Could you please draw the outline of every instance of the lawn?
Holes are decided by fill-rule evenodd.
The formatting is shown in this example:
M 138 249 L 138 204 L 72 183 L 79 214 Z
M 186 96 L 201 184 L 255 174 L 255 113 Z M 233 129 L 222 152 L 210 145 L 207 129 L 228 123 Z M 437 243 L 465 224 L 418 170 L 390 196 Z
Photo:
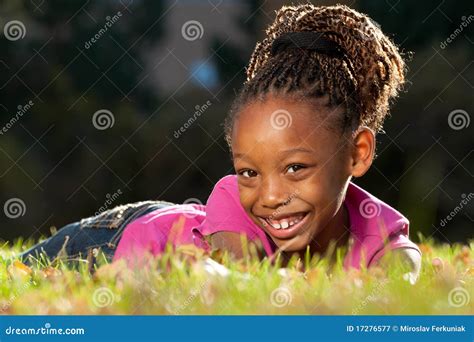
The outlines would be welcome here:
M 423 252 L 422 271 L 417 282 L 413 285 L 402 262 L 393 263 L 389 266 L 372 268 L 368 270 L 345 272 L 342 266 L 344 249 L 337 249 L 331 263 L 325 258 L 315 257 L 298 262 L 295 258 L 284 268 L 279 267 L 279 262 L 271 263 L 267 258 L 260 262 L 251 251 L 243 261 L 231 261 L 226 253 L 215 251 L 209 256 L 189 246 L 185 246 L 174 252 L 169 251 L 151 262 L 149 267 L 141 267 L 135 270 L 126 267 L 125 263 L 108 263 L 98 255 L 100 266 L 91 271 L 87 261 L 79 261 L 73 265 L 60 262 L 39 261 L 31 268 L 14 259 L 15 254 L 24 246 L 34 243 L 19 240 L 12 244 L 5 243 L 0 249 L 0 314 L 147 314 L 167 315 L 184 314 L 341 314 L 352 315 L 375 314 L 389 315 L 434 314 L 474 314 L 473 294 L 474 284 L 473 241 L 468 245 L 455 245 L 440 244 L 425 238 L 419 245 Z

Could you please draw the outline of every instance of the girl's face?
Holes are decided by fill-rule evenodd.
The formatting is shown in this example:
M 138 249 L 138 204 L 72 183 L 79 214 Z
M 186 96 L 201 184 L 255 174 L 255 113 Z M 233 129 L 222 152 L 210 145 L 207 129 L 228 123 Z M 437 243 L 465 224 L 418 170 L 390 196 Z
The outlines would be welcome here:
M 304 102 L 268 96 L 265 101 L 249 103 L 239 112 L 234 124 L 232 136 L 232 150 L 234 166 L 238 179 L 240 198 L 243 207 L 252 220 L 267 233 L 281 250 L 290 252 L 303 251 L 307 245 L 318 244 L 318 234 L 327 228 L 331 230 L 337 216 L 341 217 L 341 209 L 347 187 L 356 163 L 353 146 L 348 137 L 340 134 L 340 130 L 327 128 L 334 123 L 334 118 L 342 114 L 343 109 L 328 108 L 323 106 L 311 107 Z

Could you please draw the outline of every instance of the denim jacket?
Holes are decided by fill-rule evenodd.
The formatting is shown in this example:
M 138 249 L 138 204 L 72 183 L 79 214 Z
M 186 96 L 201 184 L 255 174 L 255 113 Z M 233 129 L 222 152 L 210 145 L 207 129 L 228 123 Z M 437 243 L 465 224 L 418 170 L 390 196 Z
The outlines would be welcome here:
M 126 226 L 134 220 L 152 211 L 171 205 L 175 205 L 175 203 L 159 200 L 148 200 L 120 205 L 105 211 L 95 216 L 81 219 L 79 222 L 81 229 L 98 229 L 103 228 L 112 229 L 116 229 L 116 232 L 107 244 L 111 248 L 115 249 L 121 237 Z
M 130 223 L 134 220 L 148 213 L 158 209 L 176 204 L 171 202 L 159 200 L 148 200 L 120 205 L 119 205 L 94 216 L 88 217 L 66 225 L 59 230 L 56 234 L 30 248 L 19 256 L 25 263 L 30 264 L 43 253 L 47 255 L 51 260 L 58 258 L 69 260 L 74 260 L 81 259 L 85 257 L 90 261 L 89 265 L 94 265 L 99 251 L 103 252 L 108 260 L 112 260 L 115 250 L 126 227 Z M 33 256 L 33 260 L 29 259 Z

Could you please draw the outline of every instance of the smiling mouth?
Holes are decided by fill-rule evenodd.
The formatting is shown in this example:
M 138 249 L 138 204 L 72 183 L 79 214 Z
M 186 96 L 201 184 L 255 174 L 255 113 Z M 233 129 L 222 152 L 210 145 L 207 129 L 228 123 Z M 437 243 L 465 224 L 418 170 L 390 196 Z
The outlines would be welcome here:
M 281 240 L 285 240 L 292 239 L 296 237 L 301 234 L 308 223 L 310 218 L 310 212 L 299 212 L 299 213 L 280 215 L 278 220 L 274 218 L 268 217 L 264 217 L 258 216 L 259 221 L 261 222 L 263 226 L 265 231 L 274 239 Z
M 291 229 L 298 225 L 302 221 L 304 220 L 308 213 L 309 212 L 300 212 L 298 213 L 290 214 L 280 219 L 275 219 L 271 217 L 265 217 L 257 216 L 262 223 L 264 227 L 270 226 L 272 228 L 276 230 L 282 230 Z

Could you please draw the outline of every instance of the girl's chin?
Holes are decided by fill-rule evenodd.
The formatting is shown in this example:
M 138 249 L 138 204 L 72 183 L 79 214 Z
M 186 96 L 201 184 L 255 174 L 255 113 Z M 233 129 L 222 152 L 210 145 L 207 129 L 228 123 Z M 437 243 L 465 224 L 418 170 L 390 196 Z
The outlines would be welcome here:
M 292 239 L 288 240 L 278 240 L 274 238 L 272 238 L 273 241 L 278 248 L 279 251 L 286 252 L 304 252 L 309 244 L 310 244 L 310 242 L 306 237 L 302 236 L 297 236 Z
M 313 243 L 315 238 L 319 234 L 320 229 L 314 227 L 314 223 L 312 221 L 310 224 L 311 228 L 315 229 L 317 232 L 305 230 L 298 235 L 290 239 L 279 239 L 267 233 L 271 238 L 280 251 L 291 252 L 305 252 L 308 246 Z

